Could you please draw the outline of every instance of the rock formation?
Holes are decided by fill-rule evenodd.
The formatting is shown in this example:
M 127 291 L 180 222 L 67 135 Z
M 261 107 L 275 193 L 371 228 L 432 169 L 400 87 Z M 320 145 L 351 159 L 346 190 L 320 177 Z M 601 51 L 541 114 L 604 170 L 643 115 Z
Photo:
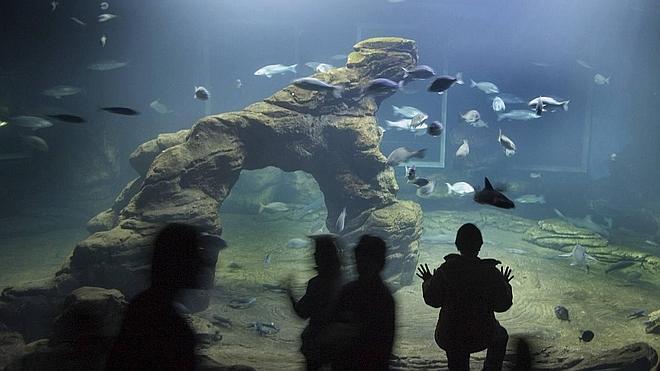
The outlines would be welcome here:
M 383 97 L 363 97 L 363 90 L 370 80 L 380 77 L 401 80 L 404 69 L 416 65 L 417 51 L 414 41 L 398 38 L 377 38 L 363 41 L 355 45 L 346 66 L 314 75 L 322 80 L 345 87 L 342 98 L 335 98 L 332 94 L 306 90 L 290 85 L 261 102 L 254 103 L 241 111 L 203 117 L 191 129 L 162 135 L 139 146 L 131 156 L 130 163 L 140 176 L 128 184 L 117 198 L 112 208 L 101 213 L 88 223 L 91 235 L 76 246 L 69 260 L 57 275 L 55 283 L 50 282 L 27 293 L 22 289 L 6 289 L 0 301 L 0 319 L 17 307 L 16 303 L 29 307 L 29 294 L 46 295 L 44 300 L 53 302 L 80 286 L 94 286 L 119 289 L 129 299 L 148 285 L 151 238 L 164 223 L 175 222 L 191 223 L 214 235 L 223 234 L 219 208 L 238 179 L 241 171 L 274 166 L 286 171 L 302 170 L 312 175 L 323 192 L 328 213 L 326 224 L 330 231 L 335 231 L 335 221 L 343 208 L 347 208 L 346 228 L 341 233 L 350 243 L 365 232 L 385 237 L 389 245 L 387 280 L 395 286 L 411 284 L 417 260 L 422 213 L 418 203 L 396 200 L 398 188 L 392 169 L 378 147 L 382 136 L 374 115 Z M 209 258 L 203 289 L 213 286 L 218 246 L 206 251 Z M 189 303 L 193 310 L 203 310 L 209 302 L 202 290 L 198 298 Z M 51 314 L 47 309 L 39 309 L 44 320 Z M 11 328 L 25 326 L 7 320 Z

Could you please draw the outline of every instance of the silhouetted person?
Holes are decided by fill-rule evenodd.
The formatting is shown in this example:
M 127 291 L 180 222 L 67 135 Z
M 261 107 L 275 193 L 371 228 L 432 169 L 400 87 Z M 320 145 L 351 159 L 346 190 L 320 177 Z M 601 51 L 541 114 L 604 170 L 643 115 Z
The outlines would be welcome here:
M 428 265 L 420 265 L 417 275 L 423 279 L 423 293 L 426 304 L 441 309 L 435 332 L 435 339 L 438 346 L 446 351 L 449 370 L 469 370 L 469 358 L 471 353 L 488 349 L 483 370 L 501 370 L 509 335 L 495 318 L 494 312 L 504 312 L 512 306 L 512 290 L 509 282 L 512 278 L 510 267 L 497 269 L 500 262 L 494 259 L 480 259 L 478 255 L 483 242 L 481 232 L 475 225 L 468 223 L 460 227 L 457 233 L 455 243 L 460 254 L 450 254 L 444 257 L 445 262 L 431 274 Z
M 342 347 L 343 351 L 337 355 L 333 364 L 333 370 L 388 370 L 395 334 L 395 304 L 392 294 L 381 278 L 380 273 L 385 265 L 386 246 L 384 241 L 380 238 L 368 235 L 362 235 L 354 251 L 358 275 L 358 279 L 345 285 L 340 293 L 336 306 L 335 321 L 346 324 L 352 328 L 351 335 L 343 340 Z
M 289 297 L 295 311 L 298 316 L 305 319 L 309 318 L 308 324 L 301 334 L 302 345 L 300 350 L 306 358 L 306 370 L 318 370 L 325 364 L 330 363 L 330 356 L 327 352 L 323 352 L 317 338 L 330 322 L 334 304 L 341 288 L 341 266 L 335 236 L 326 234 L 312 237 L 315 242 L 314 258 L 318 274 L 308 281 L 305 295 L 299 300 L 295 299 L 289 287 L 288 291 Z
M 151 286 L 139 295 L 130 303 L 123 321 L 122 327 L 108 358 L 106 370 L 194 370 L 196 365 L 195 358 L 195 334 L 179 311 L 182 306 L 175 301 L 175 296 L 183 289 L 199 288 L 199 275 L 204 262 L 200 245 L 201 235 L 195 227 L 183 224 L 169 224 L 160 231 L 153 242 L 153 250 Z

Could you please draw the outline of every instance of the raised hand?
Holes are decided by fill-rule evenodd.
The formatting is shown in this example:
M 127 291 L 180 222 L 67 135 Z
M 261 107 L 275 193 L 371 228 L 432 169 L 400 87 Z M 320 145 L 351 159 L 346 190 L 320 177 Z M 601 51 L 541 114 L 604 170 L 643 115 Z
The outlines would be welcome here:
M 428 280 L 428 279 L 432 278 L 432 275 L 429 268 L 427 264 L 421 265 L 418 268 L 418 273 L 415 274 L 422 279 L 424 281 Z
M 507 266 L 506 269 L 503 265 L 500 269 L 501 273 L 506 281 L 509 282 L 516 276 L 514 276 L 512 275 L 512 271 L 510 267 Z

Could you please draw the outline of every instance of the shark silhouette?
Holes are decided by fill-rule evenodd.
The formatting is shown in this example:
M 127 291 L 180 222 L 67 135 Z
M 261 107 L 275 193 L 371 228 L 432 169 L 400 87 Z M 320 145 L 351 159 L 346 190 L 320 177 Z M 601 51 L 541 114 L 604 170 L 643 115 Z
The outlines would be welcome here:
M 502 193 L 494 189 L 487 177 L 485 177 L 485 184 L 483 189 L 474 193 L 474 201 L 480 204 L 486 204 L 494 206 L 499 208 L 508 209 L 515 208 L 514 202 L 509 199 Z

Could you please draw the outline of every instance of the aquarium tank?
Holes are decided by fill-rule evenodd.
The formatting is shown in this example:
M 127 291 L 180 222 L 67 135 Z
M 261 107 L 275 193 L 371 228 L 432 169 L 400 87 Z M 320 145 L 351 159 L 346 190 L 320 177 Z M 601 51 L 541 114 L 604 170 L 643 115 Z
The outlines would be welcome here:
M 488 322 L 470 329 L 486 339 L 483 347 L 462 352 L 474 370 L 482 368 L 492 330 L 498 323 L 508 334 L 503 369 L 581 370 L 585 369 L 650 370 L 657 367 L 660 344 L 660 132 L 657 109 L 660 104 L 660 6 L 656 0 L 323 0 L 162 0 L 156 1 L 4 0 L 0 8 L 0 370 L 103 370 L 124 338 L 136 354 L 144 338 L 131 335 L 130 323 L 149 326 L 159 318 L 134 309 L 154 297 L 167 309 L 168 320 L 144 333 L 164 341 L 183 341 L 174 333 L 194 334 L 194 364 L 204 369 L 289 370 L 322 368 L 308 361 L 343 341 L 343 359 L 374 347 L 367 334 L 393 335 L 386 361 L 393 370 L 448 369 L 448 357 L 436 333 L 440 309 L 448 317 L 455 299 L 470 307 L 486 307 Z M 457 230 L 468 222 L 481 230 L 477 256 L 459 255 Z M 312 293 L 324 269 L 322 245 L 329 243 L 339 262 L 326 294 Z M 451 282 L 445 272 L 455 259 L 489 270 L 490 277 L 477 272 Z M 496 282 L 513 295 L 502 309 L 484 298 Z M 301 298 L 323 302 L 323 309 L 301 310 Z M 338 324 L 346 325 L 335 340 L 318 335 Z M 428 292 L 435 281 L 445 295 L 435 303 Z M 349 292 L 377 292 L 384 304 Z M 159 232 L 172 223 L 184 233 Z M 445 318 L 454 329 L 471 324 Z M 158 268 L 178 284 L 159 277 Z M 166 291 L 157 282 L 171 282 Z

